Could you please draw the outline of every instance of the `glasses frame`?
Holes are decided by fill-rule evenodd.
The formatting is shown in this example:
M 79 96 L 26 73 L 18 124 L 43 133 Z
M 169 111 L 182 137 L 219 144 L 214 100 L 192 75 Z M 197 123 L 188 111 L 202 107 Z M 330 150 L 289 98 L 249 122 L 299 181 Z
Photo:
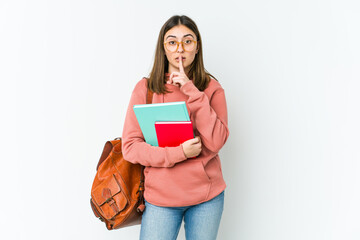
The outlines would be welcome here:
M 171 40 L 169 41 L 164 42 L 164 46 L 166 50 L 167 49 L 168 51 L 174 53 L 172 52 L 177 52 L 177 51 L 179 48 L 180 43 L 181 43 L 184 51 L 186 52 L 185 48 L 184 47 L 184 41 L 177 42 L 179 41 Z M 166 44 L 168 44 L 170 42 L 172 41 L 176 42 L 177 46 L 176 50 L 174 51 L 172 51 L 168 50 L 166 46 Z M 185 41 L 191 41 L 195 43 L 196 45 L 198 41 L 190 39 L 188 39 L 186 40 Z M 188 50 L 187 52 L 189 52 Z

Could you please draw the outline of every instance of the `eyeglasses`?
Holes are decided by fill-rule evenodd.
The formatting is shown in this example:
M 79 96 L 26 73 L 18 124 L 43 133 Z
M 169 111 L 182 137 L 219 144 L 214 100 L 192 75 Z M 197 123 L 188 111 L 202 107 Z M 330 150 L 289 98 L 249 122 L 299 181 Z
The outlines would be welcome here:
M 180 42 L 172 40 L 165 42 L 164 43 L 165 48 L 169 51 L 172 52 L 176 52 L 178 49 L 181 42 L 184 51 L 189 51 L 187 52 L 194 50 L 194 49 L 196 45 L 197 41 L 188 39 Z

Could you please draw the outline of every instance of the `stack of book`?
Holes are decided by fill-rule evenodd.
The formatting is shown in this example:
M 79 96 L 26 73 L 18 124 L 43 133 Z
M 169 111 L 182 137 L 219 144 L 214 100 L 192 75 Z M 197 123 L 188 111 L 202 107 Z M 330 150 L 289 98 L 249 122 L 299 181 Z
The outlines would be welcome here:
M 185 101 L 181 101 L 179 102 L 158 103 L 148 104 L 134 105 L 133 108 L 140 127 L 146 142 L 153 146 L 166 147 L 175 147 L 186 141 L 195 137 L 194 135 L 192 123 L 190 120 Z

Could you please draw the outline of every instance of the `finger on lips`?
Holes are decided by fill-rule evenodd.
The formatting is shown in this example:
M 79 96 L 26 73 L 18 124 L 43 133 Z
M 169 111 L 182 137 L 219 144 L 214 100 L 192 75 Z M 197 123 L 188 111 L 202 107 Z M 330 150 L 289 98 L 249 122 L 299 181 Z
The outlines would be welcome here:
M 169 84 L 173 84 L 173 85 L 181 87 L 181 83 L 177 81 L 185 79 L 184 78 L 184 74 L 185 74 L 183 65 L 182 58 L 183 57 L 179 56 L 179 71 L 181 72 L 173 72 L 171 73 L 168 81 L 166 82 Z
M 181 73 L 184 73 L 184 70 L 182 60 L 182 56 L 179 56 L 179 69 Z

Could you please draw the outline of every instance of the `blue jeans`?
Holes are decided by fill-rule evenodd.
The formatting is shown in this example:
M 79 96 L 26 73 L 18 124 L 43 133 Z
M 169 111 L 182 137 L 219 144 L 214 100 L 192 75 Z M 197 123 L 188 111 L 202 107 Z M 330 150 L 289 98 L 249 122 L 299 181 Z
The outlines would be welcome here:
M 140 240 L 176 240 L 178 235 L 183 218 L 184 218 L 184 224 L 186 239 L 189 240 L 214 240 L 216 239 L 224 205 L 224 191 L 211 200 L 195 205 L 183 207 L 161 207 L 151 204 L 145 200 L 145 205 L 146 207 L 142 217 L 140 236 Z

